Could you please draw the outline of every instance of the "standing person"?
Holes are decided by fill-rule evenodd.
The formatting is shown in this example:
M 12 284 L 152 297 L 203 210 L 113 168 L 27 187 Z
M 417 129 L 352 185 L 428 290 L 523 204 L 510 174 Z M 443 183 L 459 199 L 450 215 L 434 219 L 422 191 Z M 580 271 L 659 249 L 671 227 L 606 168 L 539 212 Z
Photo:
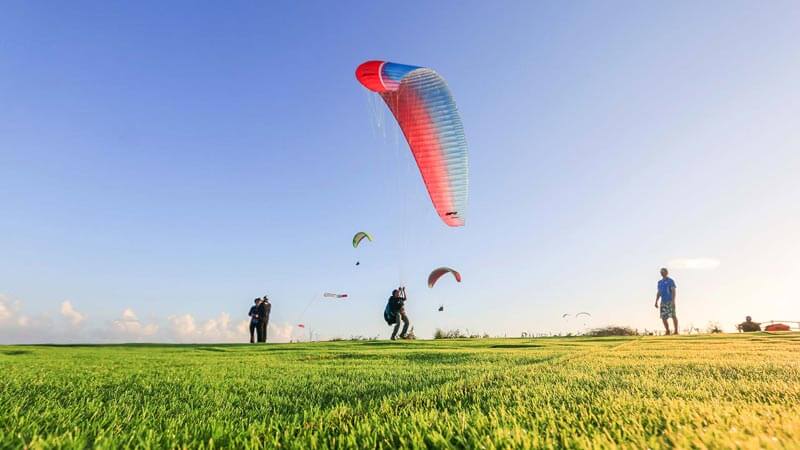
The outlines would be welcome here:
M 264 296 L 261 303 L 258 308 L 259 322 L 259 342 L 265 343 L 267 339 L 267 332 L 269 317 L 271 310 L 271 304 L 267 296 Z
M 670 335 L 670 331 L 668 319 L 672 318 L 674 329 L 674 334 L 679 334 L 678 329 L 678 322 L 675 309 L 676 287 L 675 283 L 672 279 L 668 277 L 668 270 L 661 267 L 660 272 L 662 279 L 658 281 L 656 298 L 655 303 L 655 308 L 659 309 L 659 299 L 661 300 L 660 311 L 660 315 L 667 335 Z
M 391 340 L 396 340 L 401 320 L 403 323 L 403 328 L 399 338 L 406 339 L 410 322 L 405 312 L 404 305 L 407 299 L 405 287 L 400 287 L 397 289 L 393 290 L 392 295 L 389 300 L 389 307 L 390 311 L 394 316 L 394 321 L 395 325 L 391 336 Z
M 259 327 L 260 323 L 258 312 L 258 308 L 261 302 L 261 298 L 256 298 L 254 301 L 254 306 L 251 307 L 248 314 L 251 318 L 249 326 L 250 338 L 250 343 L 254 343 L 254 332 L 257 332 L 259 343 L 261 340 L 261 331 Z

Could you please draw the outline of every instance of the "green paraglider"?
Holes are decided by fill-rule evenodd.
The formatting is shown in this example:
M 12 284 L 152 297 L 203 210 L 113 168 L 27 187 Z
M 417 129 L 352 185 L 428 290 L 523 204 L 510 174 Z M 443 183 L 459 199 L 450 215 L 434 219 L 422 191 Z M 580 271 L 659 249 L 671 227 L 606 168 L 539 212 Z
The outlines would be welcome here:
M 352 244 L 354 248 L 357 248 L 361 242 L 365 239 L 366 239 L 372 243 L 372 239 L 371 235 L 365 232 L 361 231 L 358 231 L 354 236 L 352 240 Z

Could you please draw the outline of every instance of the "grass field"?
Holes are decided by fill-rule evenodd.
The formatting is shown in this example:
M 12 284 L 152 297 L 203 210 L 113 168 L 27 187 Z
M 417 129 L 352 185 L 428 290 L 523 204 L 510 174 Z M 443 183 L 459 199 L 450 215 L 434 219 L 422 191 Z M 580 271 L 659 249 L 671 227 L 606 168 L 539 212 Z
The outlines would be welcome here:
M 160 447 L 417 448 L 505 448 L 596 447 L 663 448 L 800 447 L 800 334 L 754 334 L 673 337 L 502 339 L 396 342 L 382 341 L 263 345 L 0 346 L 0 448 Z

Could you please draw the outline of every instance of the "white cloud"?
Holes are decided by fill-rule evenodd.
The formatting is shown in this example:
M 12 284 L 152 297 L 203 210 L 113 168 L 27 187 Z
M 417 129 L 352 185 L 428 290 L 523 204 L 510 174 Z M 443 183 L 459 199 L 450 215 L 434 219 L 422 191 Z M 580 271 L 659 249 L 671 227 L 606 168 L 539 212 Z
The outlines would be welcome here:
M 6 296 L 0 295 L 0 343 L 12 344 L 17 343 L 51 342 L 55 340 L 53 334 L 53 325 L 49 315 L 46 312 L 38 314 L 32 317 L 22 313 L 22 304 L 18 301 L 12 301 Z
M 73 327 L 79 327 L 81 323 L 85 321 L 86 317 L 85 315 L 77 311 L 72 305 L 70 301 L 64 301 L 61 305 L 61 314 L 70 322 Z
M 295 332 L 295 328 L 292 324 L 287 324 L 279 325 L 269 324 L 267 333 L 268 341 L 273 342 L 286 342 L 290 341 L 294 337 L 293 334 Z
M 711 270 L 715 269 L 720 265 L 720 261 L 718 259 L 701 257 L 702 258 L 678 258 L 670 260 L 667 267 L 670 269 L 703 270 Z
M 5 296 L 0 294 L 0 323 L 4 323 L 8 322 L 12 323 L 18 321 L 19 317 L 20 303 L 18 302 L 12 302 L 9 298 Z
M 223 342 L 244 343 L 249 341 L 249 320 L 233 321 L 228 313 L 222 312 L 219 316 L 203 321 L 198 321 L 190 313 L 168 317 L 170 332 L 172 339 L 181 342 Z M 291 324 L 268 324 L 268 342 L 288 342 L 293 338 L 294 328 Z
M 215 317 L 204 320 L 199 320 L 189 313 L 166 317 L 166 325 L 162 320 L 154 319 L 143 322 L 131 308 L 125 308 L 117 319 L 97 324 L 93 328 L 88 316 L 76 309 L 70 301 L 63 301 L 58 308 L 58 320 L 51 319 L 53 311 L 39 311 L 34 315 L 23 314 L 21 302 L 12 300 L 0 294 L 0 343 L 40 343 L 51 342 L 56 343 L 79 342 L 133 342 L 138 341 L 167 342 L 234 342 L 245 343 L 249 341 L 249 320 L 233 320 L 229 314 L 224 312 Z M 271 323 L 268 330 L 268 342 L 287 342 L 298 337 L 296 328 L 289 324 L 277 324 Z
M 184 314 L 179 316 L 171 316 L 167 319 L 170 322 L 171 330 L 176 337 L 181 338 L 188 338 L 196 334 L 197 329 L 193 315 L 188 314 Z
M 21 305 L 18 301 L 13 302 L 5 296 L 0 295 L 0 324 L 4 324 L 4 331 L 10 331 L 14 328 L 24 328 L 32 324 L 30 317 L 20 313 Z
M 13 312 L 7 304 L 7 300 L 4 296 L 0 296 L 0 322 L 3 322 L 7 320 L 12 316 Z
M 140 339 L 146 337 L 150 337 L 156 334 L 158 330 L 158 324 L 153 323 L 145 324 L 140 321 L 132 309 L 126 308 L 122 313 L 122 318 L 112 321 L 111 326 L 111 332 L 114 337 Z
M 186 314 L 169 317 L 170 329 L 173 338 L 181 342 L 246 342 L 249 338 L 248 321 L 244 320 L 237 323 L 233 323 L 228 313 L 223 312 L 218 317 L 209 319 L 198 324 L 194 317 L 190 314 Z

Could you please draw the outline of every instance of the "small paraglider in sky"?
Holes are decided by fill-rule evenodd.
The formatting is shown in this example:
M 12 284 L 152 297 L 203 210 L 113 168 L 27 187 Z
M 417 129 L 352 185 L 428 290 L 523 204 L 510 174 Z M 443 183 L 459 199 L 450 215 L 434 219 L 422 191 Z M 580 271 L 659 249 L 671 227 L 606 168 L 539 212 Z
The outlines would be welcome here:
M 343 294 L 331 293 L 327 292 L 323 294 L 323 297 L 328 298 L 334 298 L 339 299 L 348 298 L 348 294 Z
M 587 312 L 580 312 L 575 315 L 576 318 L 583 315 L 583 316 L 590 317 L 591 317 L 591 314 Z
M 562 315 L 562 319 L 567 318 L 571 315 L 567 313 L 565 313 Z
M 440 305 L 438 309 L 439 312 L 443 312 L 444 310 L 444 305 Z
M 372 243 L 372 239 L 371 235 L 365 232 L 361 231 L 358 231 L 354 236 L 352 240 L 352 244 L 354 248 L 358 248 L 359 244 L 365 239 Z
M 354 235 L 352 240 L 352 244 L 354 248 L 358 248 L 358 247 L 363 240 L 366 239 L 370 242 L 372 242 L 372 238 L 370 234 L 366 232 L 360 231 Z M 354 264 L 359 267 L 360 261 L 358 261 Z
M 305 328 L 305 325 L 301 323 L 302 324 L 298 324 L 297 327 L 300 328 Z
M 434 207 L 439 216 L 449 227 L 464 226 L 468 192 L 468 160 L 467 145 L 462 122 L 452 95 L 444 79 L 434 71 L 428 68 L 373 60 L 361 64 L 356 70 L 356 79 L 367 89 L 380 95 L 394 116 L 405 137 L 410 149 L 413 154 Z
M 448 273 L 451 273 L 457 282 L 461 283 L 461 274 L 455 270 L 447 267 L 440 267 L 431 272 L 428 278 L 428 287 L 433 289 L 433 287 L 441 277 Z

